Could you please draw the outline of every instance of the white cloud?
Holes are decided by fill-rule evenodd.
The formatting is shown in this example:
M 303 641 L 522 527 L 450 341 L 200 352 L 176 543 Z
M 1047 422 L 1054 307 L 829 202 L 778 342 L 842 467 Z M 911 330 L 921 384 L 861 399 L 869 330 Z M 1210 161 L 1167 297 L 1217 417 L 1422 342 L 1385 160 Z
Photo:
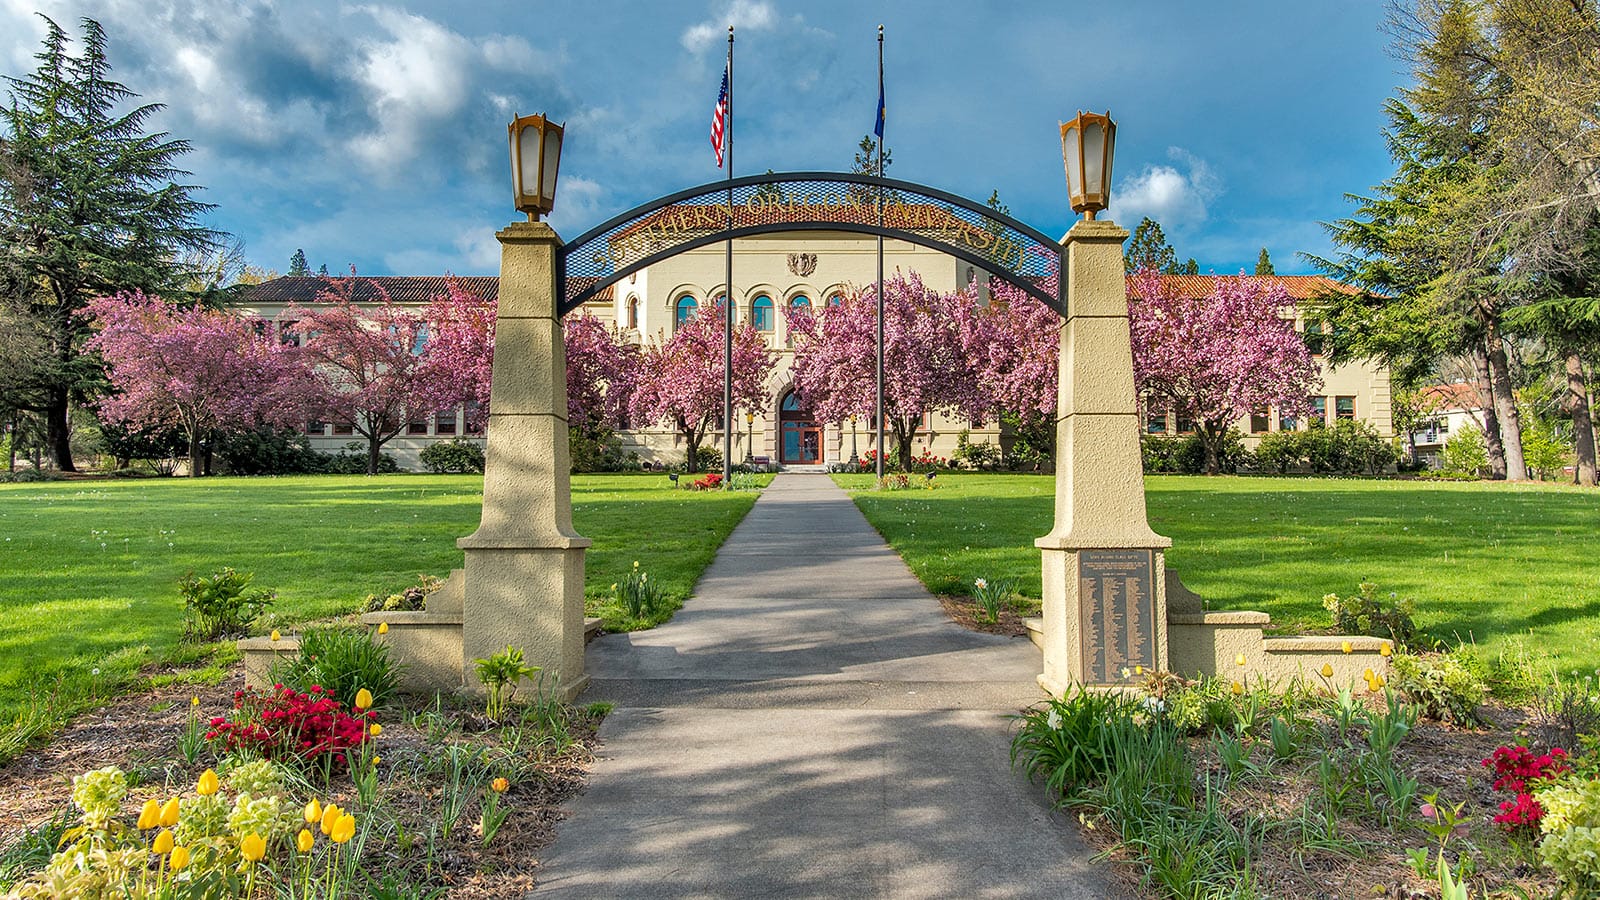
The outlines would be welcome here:
M 684 31 L 680 39 L 683 46 L 692 53 L 699 53 L 709 48 L 726 36 L 726 29 L 731 24 L 736 30 L 743 29 L 758 31 L 770 30 L 777 24 L 778 16 L 772 5 L 764 0 L 733 0 L 726 6 L 723 15 L 714 15 L 711 19 L 691 26 Z
M 1221 194 L 1221 183 L 1206 161 L 1179 147 L 1169 147 L 1168 154 L 1175 165 L 1151 164 L 1119 186 L 1113 183 L 1111 219 L 1134 223 L 1145 216 L 1159 221 L 1166 230 L 1180 230 L 1201 224 L 1208 218 L 1208 204 Z

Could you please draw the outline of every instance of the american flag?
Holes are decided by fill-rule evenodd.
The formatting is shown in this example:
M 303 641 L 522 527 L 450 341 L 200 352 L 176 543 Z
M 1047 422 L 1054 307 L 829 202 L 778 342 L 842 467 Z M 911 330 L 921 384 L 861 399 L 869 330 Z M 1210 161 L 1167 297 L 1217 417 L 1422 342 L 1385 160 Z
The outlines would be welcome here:
M 725 68 L 720 91 L 714 110 L 710 134 L 710 141 L 715 153 L 718 168 L 723 167 L 725 123 L 728 113 L 729 83 L 729 71 Z

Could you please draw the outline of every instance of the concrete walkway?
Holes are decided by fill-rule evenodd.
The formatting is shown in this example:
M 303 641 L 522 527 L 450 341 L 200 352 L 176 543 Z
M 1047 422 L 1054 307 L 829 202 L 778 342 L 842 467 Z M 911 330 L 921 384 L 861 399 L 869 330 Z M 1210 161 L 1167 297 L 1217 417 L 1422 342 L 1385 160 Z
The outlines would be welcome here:
M 688 604 L 666 625 L 651 631 L 605 636 L 590 645 L 586 666 L 594 681 L 582 699 L 616 701 L 587 791 L 574 802 L 540 873 L 540 897 L 1101 898 L 1118 896 L 1062 815 L 1048 809 L 1041 790 L 1009 770 L 1007 714 L 1038 700 L 1039 652 L 1027 641 L 972 633 L 954 625 L 849 500 L 825 475 L 778 475 L 722 548 Z

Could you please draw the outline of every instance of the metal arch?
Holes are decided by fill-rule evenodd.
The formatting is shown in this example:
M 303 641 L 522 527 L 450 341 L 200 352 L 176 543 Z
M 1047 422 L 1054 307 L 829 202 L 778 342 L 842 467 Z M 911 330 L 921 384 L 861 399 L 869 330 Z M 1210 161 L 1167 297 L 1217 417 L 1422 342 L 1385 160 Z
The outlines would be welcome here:
M 915 183 L 852 173 L 802 172 L 765 174 L 706 184 L 663 196 L 615 216 L 563 245 L 559 255 L 559 313 L 565 315 L 627 276 L 679 254 L 703 246 L 755 235 L 799 231 L 843 231 L 884 236 L 928 247 L 970 263 L 1036 297 L 1065 318 L 1068 306 L 1063 247 L 1042 232 L 1016 219 L 962 197 Z M 702 200 L 694 206 L 725 210 L 728 190 L 746 195 L 746 205 L 735 204 L 735 219 L 758 217 L 748 208 L 753 188 L 769 188 L 784 198 L 784 187 L 809 187 L 859 199 L 859 188 L 882 189 L 890 203 L 905 207 L 905 197 L 947 205 L 938 211 L 949 219 L 944 227 L 927 226 L 926 232 L 876 225 L 876 206 L 858 203 L 821 203 L 821 210 L 834 210 L 834 217 L 803 211 L 797 218 L 738 225 L 730 230 L 724 215 L 719 226 L 692 230 L 692 235 L 675 239 L 620 261 L 607 247 L 585 259 L 582 252 L 600 241 L 609 242 L 633 228 L 648 227 L 649 218 L 688 200 Z M 952 226 L 971 234 L 984 233 L 998 244 L 1003 237 L 1015 248 L 1015 265 L 980 252 L 981 248 L 952 243 L 935 235 L 949 233 Z M 776 209 L 784 207 L 783 201 L 762 200 Z M 858 212 L 854 219 L 841 214 L 846 208 Z M 859 221 L 870 211 L 872 221 Z

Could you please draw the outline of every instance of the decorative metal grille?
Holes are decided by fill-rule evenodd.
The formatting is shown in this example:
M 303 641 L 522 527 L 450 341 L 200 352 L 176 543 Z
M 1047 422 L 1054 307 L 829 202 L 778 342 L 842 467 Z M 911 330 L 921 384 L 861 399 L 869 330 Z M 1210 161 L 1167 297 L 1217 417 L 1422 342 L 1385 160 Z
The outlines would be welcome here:
M 1067 303 L 1061 289 L 1062 247 L 1042 232 L 965 198 L 913 183 L 848 173 L 780 173 L 748 177 L 699 186 L 646 203 L 599 225 L 565 245 L 561 253 L 561 313 L 567 313 L 627 276 L 679 253 L 733 238 L 789 231 L 828 230 L 875 234 L 919 244 L 967 261 L 1042 300 L 1065 317 Z

